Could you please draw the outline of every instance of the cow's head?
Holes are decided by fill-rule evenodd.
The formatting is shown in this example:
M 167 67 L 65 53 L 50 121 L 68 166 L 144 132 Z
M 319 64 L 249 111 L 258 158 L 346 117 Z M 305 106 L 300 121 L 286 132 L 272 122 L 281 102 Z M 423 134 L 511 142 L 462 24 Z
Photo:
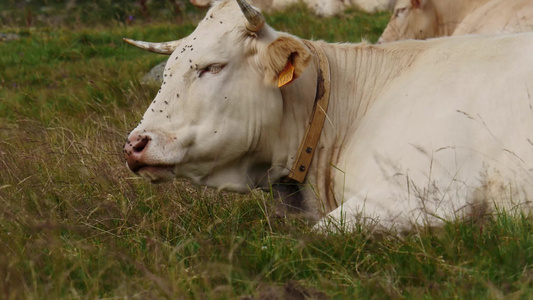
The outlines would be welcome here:
M 435 8 L 431 0 L 398 0 L 395 5 L 393 14 L 388 24 L 378 42 L 379 43 L 389 42 L 406 39 L 424 39 L 435 36 L 437 32 L 438 22 Z
M 171 54 L 164 71 L 163 84 L 138 125 L 129 135 L 124 151 L 129 170 L 153 182 L 167 181 L 177 177 L 186 177 L 198 184 L 239 192 L 246 192 L 264 179 L 272 165 L 272 155 L 280 134 L 280 127 L 284 105 L 281 92 L 277 85 L 279 75 L 290 65 L 294 66 L 294 77 L 300 76 L 309 63 L 311 56 L 309 50 L 301 40 L 287 34 L 276 32 L 265 24 L 263 16 L 244 0 L 232 1 L 220 1 L 211 8 L 192 34 L 177 41 L 159 44 L 129 41 L 139 46 L 155 52 Z

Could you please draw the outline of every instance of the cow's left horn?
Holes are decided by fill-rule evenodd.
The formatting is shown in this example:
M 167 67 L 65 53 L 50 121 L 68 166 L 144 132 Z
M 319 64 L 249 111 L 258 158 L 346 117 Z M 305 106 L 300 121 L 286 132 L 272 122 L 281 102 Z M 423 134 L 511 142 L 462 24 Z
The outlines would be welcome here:
M 146 50 L 156 53 L 169 55 L 173 53 L 176 48 L 178 47 L 180 40 L 167 42 L 158 43 L 154 43 L 142 41 L 137 41 L 126 38 L 123 38 L 124 41 L 130 44 L 140 48 Z
M 264 26 L 265 22 L 265 20 L 263 16 L 260 12 L 256 10 L 249 4 L 248 4 L 247 0 L 237 0 L 238 3 L 242 11 L 248 22 L 246 26 L 247 29 L 253 32 L 257 32 Z

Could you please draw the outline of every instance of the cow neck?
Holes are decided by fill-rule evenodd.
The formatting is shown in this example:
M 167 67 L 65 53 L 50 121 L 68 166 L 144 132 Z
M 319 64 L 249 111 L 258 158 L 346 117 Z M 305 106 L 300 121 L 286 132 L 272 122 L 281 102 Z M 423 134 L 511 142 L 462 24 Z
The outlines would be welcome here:
M 303 183 L 307 176 L 319 140 L 322 132 L 327 113 L 330 95 L 330 68 L 328 59 L 323 49 L 309 41 L 303 40 L 308 48 L 315 53 L 318 61 L 318 69 L 316 94 L 313 108 L 310 120 L 303 139 L 301 143 L 294 163 L 285 181 L 293 181 L 299 183 Z

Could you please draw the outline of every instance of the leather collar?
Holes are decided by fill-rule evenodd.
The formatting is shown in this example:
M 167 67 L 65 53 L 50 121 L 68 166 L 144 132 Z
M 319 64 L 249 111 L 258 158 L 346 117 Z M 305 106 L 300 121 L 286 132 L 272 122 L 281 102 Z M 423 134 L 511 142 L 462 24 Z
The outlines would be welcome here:
M 318 63 L 317 89 L 311 118 L 307 126 L 305 136 L 300 145 L 295 161 L 289 174 L 285 179 L 295 181 L 302 184 L 305 180 L 321 135 L 326 117 L 330 95 L 330 68 L 328 59 L 323 49 L 309 41 L 303 40 L 307 47 L 317 55 Z

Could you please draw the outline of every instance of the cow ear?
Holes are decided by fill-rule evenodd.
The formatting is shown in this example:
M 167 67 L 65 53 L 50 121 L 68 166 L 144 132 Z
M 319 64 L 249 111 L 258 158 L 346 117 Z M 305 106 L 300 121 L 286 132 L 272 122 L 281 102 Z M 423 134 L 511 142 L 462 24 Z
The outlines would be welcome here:
M 300 76 L 308 65 L 311 59 L 311 55 L 310 51 L 301 40 L 290 36 L 283 36 L 278 38 L 267 46 L 267 48 L 260 54 L 259 58 L 265 70 L 265 82 L 270 85 L 275 85 L 282 86 L 291 82 Z

